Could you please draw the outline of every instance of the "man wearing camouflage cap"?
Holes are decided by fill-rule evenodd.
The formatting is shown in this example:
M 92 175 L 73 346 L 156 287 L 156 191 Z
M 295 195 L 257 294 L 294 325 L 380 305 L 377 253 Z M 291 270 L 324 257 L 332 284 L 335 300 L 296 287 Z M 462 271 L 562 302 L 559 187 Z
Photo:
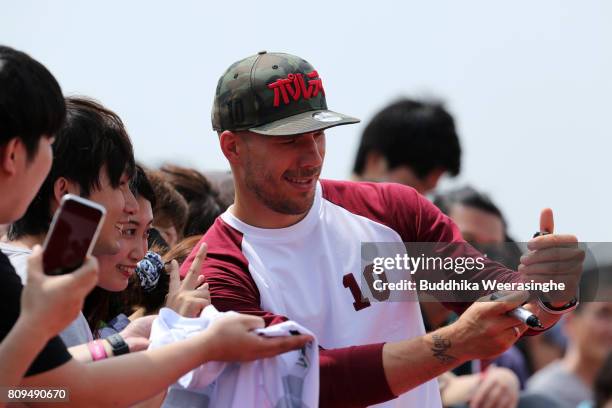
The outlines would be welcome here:
M 413 189 L 401 185 L 345 182 L 319 179 L 325 153 L 325 129 L 340 125 L 358 123 L 357 119 L 327 109 L 326 97 L 321 75 L 305 60 L 289 54 L 261 52 L 233 64 L 218 81 L 212 116 L 213 128 L 218 132 L 221 148 L 232 169 L 236 191 L 234 205 L 218 218 L 182 266 L 181 273 L 186 274 L 201 243 L 208 243 L 208 255 L 201 272 L 209 283 L 213 306 L 222 311 L 232 310 L 264 317 L 268 325 L 291 319 L 310 329 L 317 335 L 320 346 L 320 405 L 348 407 L 369 405 L 413 407 L 442 406 L 435 377 L 467 360 L 495 356 L 511 346 L 526 329 L 524 324 L 504 314 L 524 302 L 523 295 L 512 295 L 499 302 L 478 302 L 465 310 L 465 305 L 455 304 L 454 310 L 464 313 L 456 323 L 427 334 L 424 330 L 418 302 L 370 302 L 357 283 L 361 281 L 360 246 L 361 242 L 464 242 L 453 222 Z M 507 281 L 519 281 L 520 274 L 489 263 L 487 275 Z M 559 315 L 541 313 L 540 318 L 546 327 L 555 323 Z

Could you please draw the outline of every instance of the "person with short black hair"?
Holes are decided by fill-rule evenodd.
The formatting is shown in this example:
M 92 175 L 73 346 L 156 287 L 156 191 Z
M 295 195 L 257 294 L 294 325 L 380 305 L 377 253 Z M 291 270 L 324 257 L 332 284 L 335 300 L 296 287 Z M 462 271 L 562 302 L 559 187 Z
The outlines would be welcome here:
M 64 119 L 65 106 L 60 87 L 56 80 L 44 66 L 23 52 L 0 45 L 0 141 L 0 224 L 10 223 L 21 217 L 50 169 L 52 159 L 51 146 L 56 132 Z M 97 279 L 97 263 L 93 258 L 86 261 L 82 267 L 68 276 L 53 277 L 43 274 L 41 248 L 36 246 L 33 255 L 27 259 L 30 283 L 25 289 L 6 256 L 0 252 L 0 348 L 0 385 L 8 388 L 18 385 L 24 374 L 32 375 L 56 368 L 66 363 L 71 358 L 57 334 L 77 316 L 87 292 L 94 286 Z
M 58 130 L 53 148 L 54 159 L 51 171 L 24 216 L 11 225 L 8 238 L 12 241 L 18 240 L 32 242 L 41 240 L 48 230 L 54 212 L 62 195 L 69 192 L 97 201 L 106 207 L 107 215 L 93 254 L 112 253 L 118 250 L 117 238 L 121 232 L 121 225 L 126 222 L 129 214 L 137 210 L 134 197 L 129 188 L 129 181 L 134 173 L 135 162 L 131 142 L 120 118 L 114 113 L 92 99 L 77 97 L 68 97 L 66 101 L 67 116 L 63 126 Z
M 8 233 L 9 242 L 0 245 L 0 249 L 8 256 L 25 283 L 26 270 L 24 260 L 30 253 L 33 246 L 44 242 L 53 214 L 58 207 L 62 196 L 67 193 L 79 195 L 94 201 L 104 206 L 106 210 L 105 218 L 92 253 L 96 256 L 117 253 L 120 248 L 120 241 L 123 228 L 139 208 L 134 196 L 129 187 L 129 183 L 134 173 L 135 164 L 131 142 L 120 118 L 113 112 L 93 100 L 79 97 L 66 98 L 66 120 L 57 132 L 53 146 L 54 159 L 50 172 L 23 217 L 12 224 Z M 60 334 L 67 346 L 76 346 L 93 340 L 92 334 L 84 316 L 80 314 L 76 320 Z
M 392 103 L 384 108 L 374 116 L 364 129 L 358 149 L 353 169 L 353 175 L 356 180 L 394 182 L 410 186 L 424 194 L 434 189 L 443 173 L 447 173 L 454 177 L 459 174 L 461 167 L 461 149 L 454 119 L 441 103 L 406 99 L 402 99 Z

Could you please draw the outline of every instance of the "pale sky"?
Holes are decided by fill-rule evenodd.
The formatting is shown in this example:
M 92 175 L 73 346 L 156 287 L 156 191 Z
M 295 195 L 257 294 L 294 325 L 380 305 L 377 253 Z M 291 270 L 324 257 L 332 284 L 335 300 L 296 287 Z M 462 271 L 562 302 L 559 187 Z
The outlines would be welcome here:
M 323 78 L 329 108 L 367 120 L 385 104 L 398 97 L 434 96 L 444 100 L 456 119 L 464 152 L 461 177 L 443 182 L 442 188 L 468 183 L 489 194 L 505 213 L 515 239 L 526 240 L 538 229 L 539 209 L 548 205 L 556 211 L 557 232 L 572 232 L 584 241 L 610 241 L 612 234 L 612 222 L 607 216 L 612 200 L 609 178 L 612 173 L 612 103 L 612 2 L 606 0 L 493 2 L 484 0 L 462 1 L 387 1 L 349 2 L 312 0 L 307 3 L 235 1 L 231 2 L 179 1 L 4 1 L 0 17 L 0 42 L 27 52 L 47 66 L 58 79 L 65 93 L 92 96 L 119 114 L 126 123 L 139 160 L 151 166 L 167 161 L 204 169 L 228 169 L 210 125 L 210 113 L 216 81 L 229 64 L 262 50 L 293 53 L 307 59 Z M 324 177 L 342 179 L 349 176 L 363 123 L 328 130 Z

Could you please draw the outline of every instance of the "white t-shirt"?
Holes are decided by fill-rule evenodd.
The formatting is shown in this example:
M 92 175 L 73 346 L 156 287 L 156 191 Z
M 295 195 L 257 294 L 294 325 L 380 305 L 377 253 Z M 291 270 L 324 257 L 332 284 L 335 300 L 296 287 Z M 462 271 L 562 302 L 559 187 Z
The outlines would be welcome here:
M 427 241 L 428 235 L 419 231 L 421 207 L 426 206 L 426 200 L 407 187 L 381 184 L 362 184 L 322 180 L 317 186 L 314 202 L 306 216 L 299 222 L 286 228 L 272 229 L 257 228 L 241 221 L 229 210 L 222 214 L 200 242 L 206 242 L 210 250 L 201 270 L 211 288 L 212 303 L 220 310 L 231 310 L 263 316 L 267 323 L 276 322 L 276 316 L 283 316 L 306 327 L 316 335 L 326 357 L 335 350 L 349 350 L 351 346 L 371 345 L 415 338 L 426 334 L 417 298 L 375 302 L 374 293 L 362 292 L 368 300 L 364 301 L 355 292 L 362 279 L 362 242 L 387 242 L 387 248 L 404 249 L 403 241 Z M 441 401 L 437 380 L 433 378 L 396 398 L 375 406 L 380 407 L 441 407 Z M 381 347 L 377 352 L 377 362 L 368 366 L 355 362 L 336 373 L 348 377 L 357 371 L 369 371 L 357 375 L 371 382 L 358 385 L 361 391 L 370 392 L 387 385 L 382 366 Z M 436 239 L 446 227 L 449 240 L 453 231 L 446 217 L 433 211 L 431 202 L 425 210 L 437 217 Z M 332 383 L 341 379 L 327 376 L 321 390 L 339 389 Z M 191 264 L 198 244 L 180 269 L 184 274 Z M 332 354 L 332 360 L 340 361 Z
M 162 406 L 168 408 L 192 406 L 205 407 L 241 408 L 248 406 L 261 408 L 274 407 L 318 407 L 319 391 L 318 345 L 316 341 L 307 344 L 303 349 L 268 358 L 246 363 L 208 362 L 184 375 L 168 389 L 168 394 Z M 213 306 L 207 306 L 199 318 L 184 318 L 168 308 L 162 308 L 152 327 L 149 349 L 154 349 L 192 336 L 205 329 L 214 321 L 227 313 L 218 312 Z M 295 332 L 312 335 L 312 333 L 295 322 L 288 321 L 280 324 L 257 330 L 258 334 L 274 337 L 291 335 Z

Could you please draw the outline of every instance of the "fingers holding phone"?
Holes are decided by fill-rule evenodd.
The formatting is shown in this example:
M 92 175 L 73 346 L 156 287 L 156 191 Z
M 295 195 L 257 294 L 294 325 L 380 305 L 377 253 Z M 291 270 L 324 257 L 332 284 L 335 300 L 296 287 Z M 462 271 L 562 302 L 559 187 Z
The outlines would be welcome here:
M 90 254 L 95 245 L 106 214 L 105 208 L 97 203 L 72 194 L 67 194 L 62 197 L 60 205 L 53 217 L 50 228 L 45 240 L 42 260 L 45 273 L 52 275 L 59 275 L 69 273 L 78 268 Z
M 98 263 L 94 257 L 87 257 L 82 265 L 72 273 L 59 276 L 49 276 L 44 273 L 42 248 L 35 245 L 32 255 L 28 258 L 28 279 L 21 296 L 21 318 L 26 319 L 31 327 L 37 330 L 40 334 L 50 338 L 58 333 L 71 323 L 82 309 L 85 296 L 97 285 L 98 275 Z
M 67 193 L 62 198 L 60 205 L 53 218 L 42 250 L 39 246 L 34 247 L 33 252 L 28 261 L 28 282 L 22 293 L 21 306 L 22 317 L 30 322 L 30 326 L 42 335 L 49 337 L 54 336 L 71 323 L 82 309 L 85 296 L 94 288 L 98 279 L 98 264 L 96 259 L 90 255 L 95 244 L 106 212 L 104 207 L 92 201 Z

